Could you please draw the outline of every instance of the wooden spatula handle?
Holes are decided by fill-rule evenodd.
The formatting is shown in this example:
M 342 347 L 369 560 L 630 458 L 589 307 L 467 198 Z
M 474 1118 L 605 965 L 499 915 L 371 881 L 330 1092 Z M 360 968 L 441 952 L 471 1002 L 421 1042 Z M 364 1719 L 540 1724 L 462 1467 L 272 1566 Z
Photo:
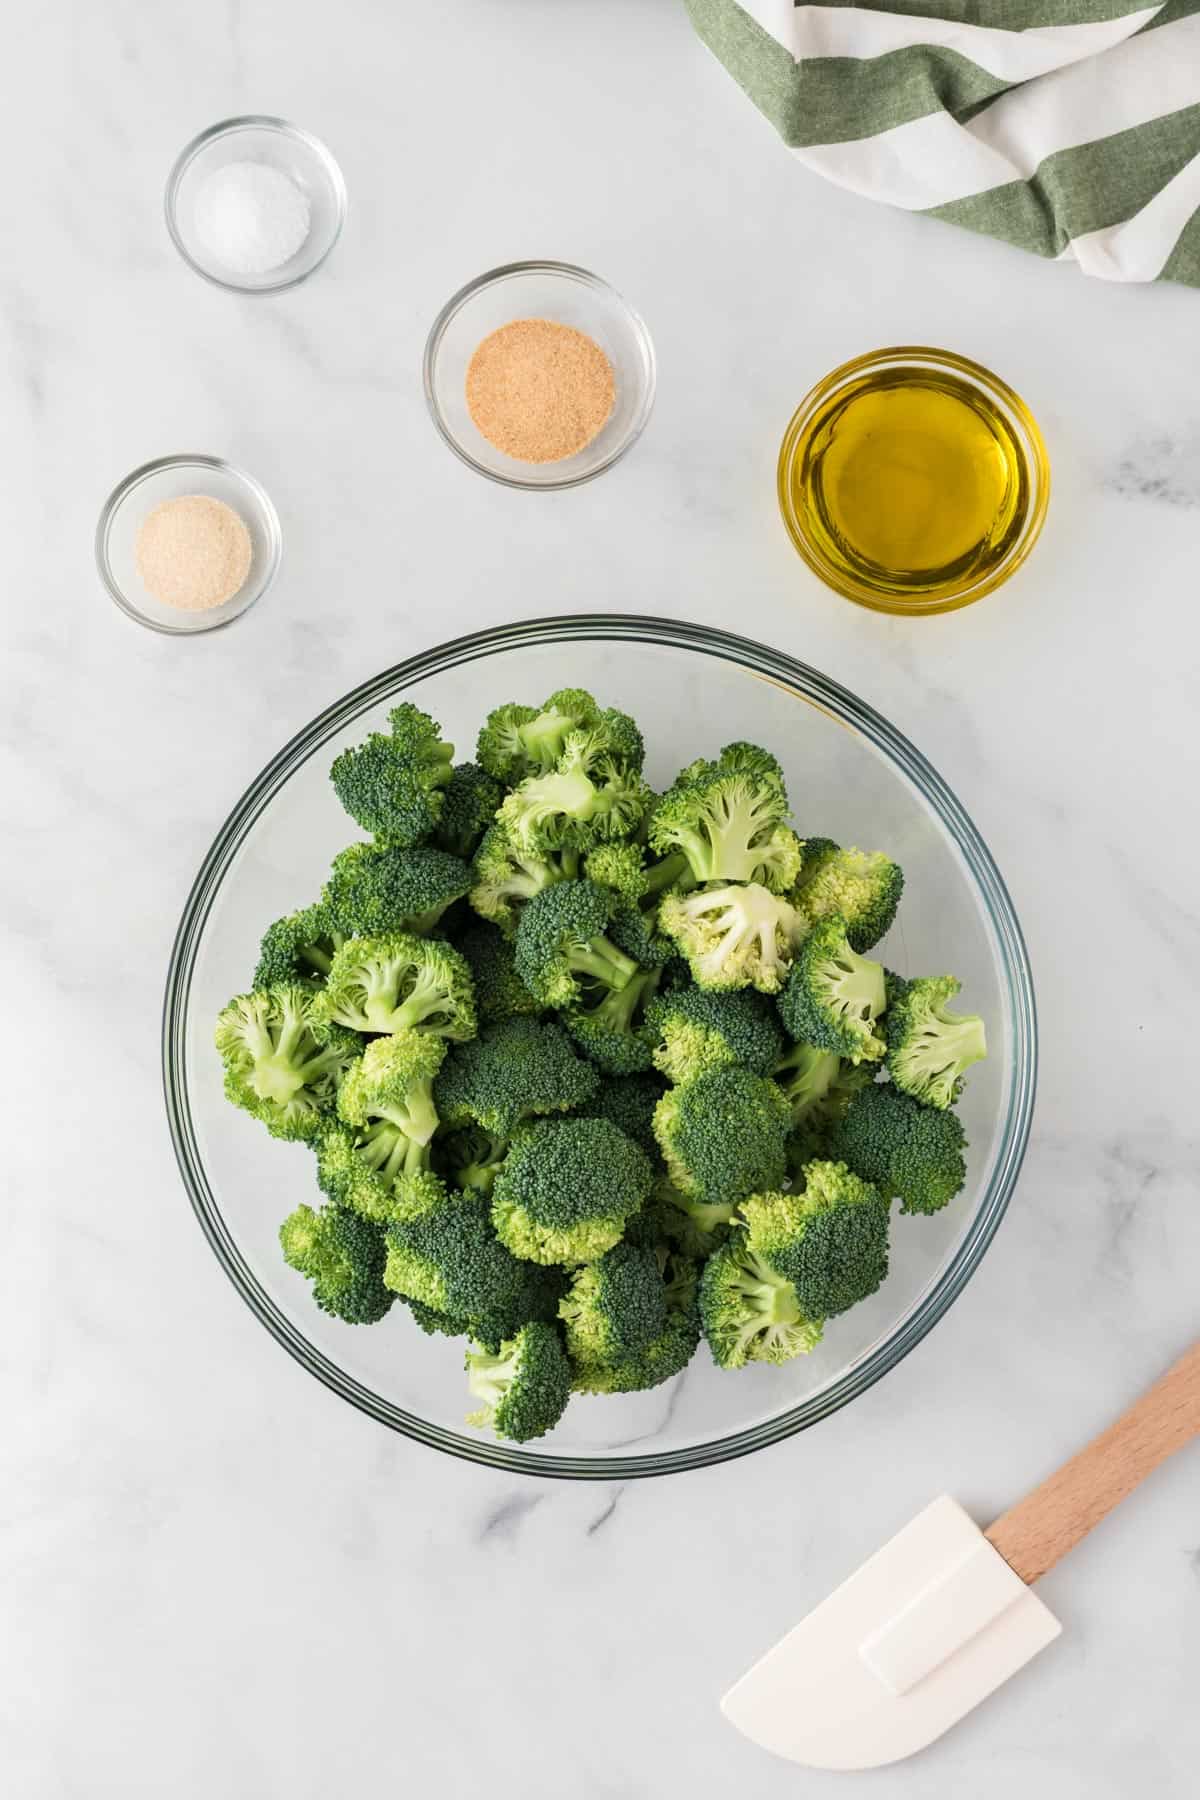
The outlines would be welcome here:
M 1053 1566 L 1165 1459 L 1200 1433 L 1200 1346 L 1198 1342 L 1116 1421 L 1037 1488 L 993 1523 L 984 1535 L 1025 1583 L 1032 1583 Z

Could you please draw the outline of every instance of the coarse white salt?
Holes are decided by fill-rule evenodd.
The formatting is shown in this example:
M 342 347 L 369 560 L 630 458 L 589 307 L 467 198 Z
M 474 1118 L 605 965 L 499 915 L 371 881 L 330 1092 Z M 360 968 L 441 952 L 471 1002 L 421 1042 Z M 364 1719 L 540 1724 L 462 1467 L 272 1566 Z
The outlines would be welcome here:
M 266 274 L 290 260 L 306 241 L 310 228 L 310 206 L 307 196 L 287 174 L 267 163 L 242 161 L 225 164 L 213 170 L 199 185 L 194 202 L 194 228 L 210 257 L 233 273 L 244 275 Z

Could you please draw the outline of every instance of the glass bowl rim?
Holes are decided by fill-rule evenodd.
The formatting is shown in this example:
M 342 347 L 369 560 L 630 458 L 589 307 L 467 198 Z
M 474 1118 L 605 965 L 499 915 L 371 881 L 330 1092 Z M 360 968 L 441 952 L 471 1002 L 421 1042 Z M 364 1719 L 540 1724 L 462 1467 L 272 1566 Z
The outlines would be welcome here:
M 618 289 L 602 277 L 578 265 L 546 258 L 507 263 L 487 270 L 457 290 L 441 308 L 431 325 L 423 353 L 422 376 L 426 403 L 433 423 L 443 441 L 463 463 L 488 479 L 514 489 L 542 492 L 566 490 L 593 480 L 625 456 L 642 435 L 652 411 L 656 392 L 657 366 L 653 340 L 643 318 Z M 644 385 L 640 405 L 623 439 L 593 468 L 557 479 L 533 480 L 494 469 L 474 456 L 450 428 L 437 397 L 435 375 L 438 357 L 446 330 L 461 308 L 485 289 L 520 275 L 547 274 L 567 278 L 608 295 L 628 320 L 643 359 Z
M 787 533 L 796 551 L 819 579 L 841 597 L 874 611 L 900 617 L 924 617 L 961 609 L 993 592 L 1019 570 L 1039 539 L 1048 507 L 1051 483 L 1049 458 L 1039 424 L 1025 401 L 1006 381 L 982 364 L 962 354 L 930 346 L 897 345 L 866 352 L 837 366 L 811 387 L 798 404 L 785 429 L 777 462 L 777 499 Z M 1016 541 L 1007 559 L 981 579 L 953 594 L 931 601 L 898 602 L 844 576 L 826 561 L 802 526 L 793 503 L 791 475 L 801 437 L 817 408 L 853 379 L 871 369 L 890 366 L 919 368 L 931 365 L 966 377 L 999 403 L 1022 437 L 1030 468 L 1032 499 Z
M 317 715 L 276 754 L 241 796 L 220 829 L 191 887 L 172 949 L 162 1013 L 163 1080 L 168 1122 L 181 1175 L 198 1221 L 227 1276 L 263 1325 L 313 1375 L 371 1417 L 416 1441 L 490 1468 L 544 1477 L 615 1480 L 679 1472 L 733 1459 L 793 1436 L 863 1393 L 907 1355 L 959 1297 L 999 1227 L 1019 1174 L 1031 1127 L 1037 1068 L 1036 1007 L 1026 945 L 1008 890 L 982 838 L 953 792 L 920 752 L 878 712 L 822 673 L 763 644 L 698 624 L 646 615 L 584 614 L 521 621 L 481 631 L 432 647 L 363 682 Z M 670 1451 L 632 1455 L 540 1455 L 500 1441 L 473 1440 L 404 1410 L 364 1387 L 302 1335 L 259 1284 L 235 1243 L 212 1194 L 195 1138 L 186 1083 L 186 1018 L 191 975 L 200 938 L 229 864 L 256 819 L 290 775 L 341 728 L 419 680 L 500 651 L 545 644 L 600 640 L 647 644 L 710 655 L 787 688 L 858 731 L 912 782 L 954 842 L 974 879 L 999 943 L 1013 1017 L 1015 1075 L 992 1178 L 955 1257 L 903 1325 L 820 1394 L 734 1433 Z
M 130 471 L 111 491 L 102 508 L 97 523 L 94 542 L 97 571 L 110 598 L 125 616 L 147 629 L 172 637 L 196 636 L 229 627 L 255 607 L 273 585 L 282 560 L 283 540 L 282 529 L 276 508 L 267 490 L 248 472 L 224 458 L 206 453 L 175 453 L 151 460 Z M 117 580 L 108 555 L 108 533 L 117 510 L 142 482 L 168 469 L 185 467 L 219 470 L 250 491 L 265 518 L 270 547 L 269 561 L 255 593 L 238 611 L 206 625 L 192 627 L 174 626 L 146 615 L 132 603 Z
M 278 294 L 303 283 L 323 265 L 340 239 L 347 215 L 348 195 L 340 164 L 326 144 L 312 132 L 282 117 L 263 114 L 248 114 L 220 120 L 202 130 L 184 145 L 171 167 L 164 192 L 164 217 L 170 239 L 186 265 L 207 282 L 225 291 L 250 296 Z M 304 144 L 326 168 L 335 199 L 335 220 L 328 242 L 314 263 L 283 280 L 248 286 L 239 281 L 223 279 L 196 259 L 188 249 L 178 225 L 177 202 L 180 184 L 190 164 L 210 144 L 225 136 L 248 130 L 274 131 Z

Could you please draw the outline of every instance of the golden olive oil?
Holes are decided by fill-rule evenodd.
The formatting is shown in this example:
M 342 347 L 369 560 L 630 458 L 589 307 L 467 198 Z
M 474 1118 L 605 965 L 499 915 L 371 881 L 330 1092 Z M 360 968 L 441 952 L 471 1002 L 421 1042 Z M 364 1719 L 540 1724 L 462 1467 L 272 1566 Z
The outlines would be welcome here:
M 797 546 L 824 578 L 845 594 L 891 610 L 938 610 L 961 603 L 995 585 L 1025 554 L 1020 542 L 1032 526 L 1035 534 L 1045 502 L 1046 470 L 1036 427 L 1013 395 L 1019 413 L 979 382 L 949 366 L 881 360 L 881 366 L 849 365 L 815 393 L 810 411 L 802 408 L 785 442 L 780 471 L 781 503 Z

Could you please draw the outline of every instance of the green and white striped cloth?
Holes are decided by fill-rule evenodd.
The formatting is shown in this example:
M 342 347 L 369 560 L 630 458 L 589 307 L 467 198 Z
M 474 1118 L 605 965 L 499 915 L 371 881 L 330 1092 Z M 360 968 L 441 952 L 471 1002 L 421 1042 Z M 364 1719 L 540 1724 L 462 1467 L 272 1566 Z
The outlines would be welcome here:
M 1200 286 L 1200 0 L 1135 5 L 1132 0 L 878 0 L 870 6 L 847 0 L 815 4 L 783 0 L 685 0 L 698 32 L 804 163 L 851 191 L 948 220 L 1046 256 L 1074 260 L 1089 275 L 1117 281 L 1175 280 Z

